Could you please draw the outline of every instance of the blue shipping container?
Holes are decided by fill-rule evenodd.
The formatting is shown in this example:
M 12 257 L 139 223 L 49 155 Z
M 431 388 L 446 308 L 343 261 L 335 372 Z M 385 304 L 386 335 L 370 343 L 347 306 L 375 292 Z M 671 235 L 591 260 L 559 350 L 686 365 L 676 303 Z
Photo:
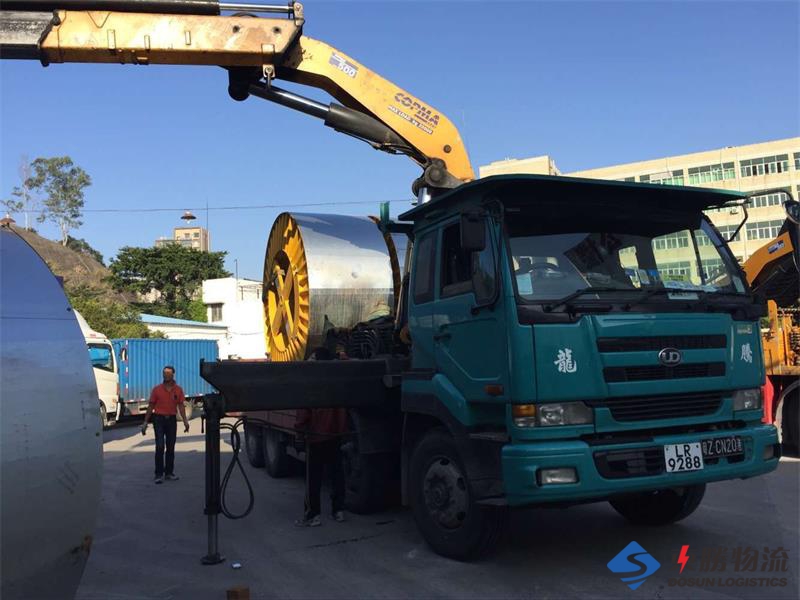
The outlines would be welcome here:
M 213 387 L 200 377 L 199 370 L 200 360 L 216 361 L 218 357 L 218 346 L 215 340 L 129 339 L 113 339 L 112 342 L 119 367 L 120 400 L 125 406 L 124 414 L 138 414 L 145 409 L 152 388 L 162 382 L 162 370 L 165 365 L 172 365 L 176 368 L 175 380 L 182 388 L 187 398 L 198 397 L 215 391 Z

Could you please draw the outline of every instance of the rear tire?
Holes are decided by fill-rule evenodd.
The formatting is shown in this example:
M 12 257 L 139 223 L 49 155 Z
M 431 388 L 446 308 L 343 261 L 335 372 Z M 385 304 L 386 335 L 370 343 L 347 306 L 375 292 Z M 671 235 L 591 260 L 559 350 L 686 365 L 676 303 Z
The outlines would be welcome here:
M 475 503 L 469 479 L 458 452 L 455 442 L 449 434 L 441 430 L 434 430 L 425 435 L 415 448 L 411 457 L 409 473 L 410 502 L 416 524 L 429 546 L 440 555 L 459 560 L 468 560 L 478 558 L 490 552 L 498 543 L 506 522 L 507 510 L 502 507 L 483 507 Z
M 280 432 L 271 428 L 266 428 L 262 430 L 263 457 L 266 469 L 268 474 L 273 478 L 282 478 L 288 476 L 291 470 L 290 458 L 286 451 L 286 444 L 283 440 Z
M 262 446 L 263 430 L 261 426 L 245 422 L 244 426 L 245 440 L 245 448 L 248 460 L 251 466 L 262 469 L 265 465 L 264 455 Z
M 699 484 L 682 488 L 658 490 L 647 492 L 628 494 L 613 499 L 609 501 L 612 507 L 621 515 L 635 525 L 658 526 L 673 523 L 688 517 L 698 508 L 704 496 L 706 484 Z
M 101 431 L 105 429 L 108 424 L 107 415 L 106 409 L 103 403 L 101 401 L 99 410 L 100 414 Z

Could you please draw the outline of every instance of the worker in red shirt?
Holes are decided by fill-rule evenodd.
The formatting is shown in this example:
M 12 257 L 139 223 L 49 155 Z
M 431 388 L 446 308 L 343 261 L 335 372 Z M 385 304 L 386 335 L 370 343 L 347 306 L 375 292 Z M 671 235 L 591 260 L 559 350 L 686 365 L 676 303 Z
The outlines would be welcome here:
M 301 527 L 315 527 L 321 525 L 321 491 L 325 470 L 330 481 L 331 515 L 336 522 L 344 522 L 345 482 L 341 449 L 342 437 L 347 431 L 347 410 L 342 408 L 325 408 L 323 409 L 303 409 L 297 411 L 296 428 L 300 437 L 304 438 L 306 455 L 306 484 L 305 507 L 303 518 L 295 520 L 295 525 Z
M 306 460 L 306 483 L 305 508 L 303 518 L 295 520 L 295 525 L 301 527 L 316 527 L 321 525 L 321 491 L 323 480 L 326 471 L 330 482 L 331 514 L 335 521 L 342 523 L 345 519 L 344 511 L 345 497 L 345 477 L 343 468 L 341 447 L 343 436 L 347 431 L 347 410 L 342 408 L 299 409 L 296 414 L 295 428 L 297 432 L 297 437 L 305 442 Z M 323 347 L 319 348 L 311 355 L 310 360 L 331 360 L 336 356 L 343 359 L 347 357 L 342 349 L 334 346 L 335 339 L 330 339 L 329 348 Z
M 172 481 L 180 479 L 174 472 L 174 453 L 177 431 L 177 421 L 176 412 L 180 413 L 184 426 L 184 431 L 189 432 L 189 426 L 184 407 L 185 396 L 183 390 L 174 380 L 175 372 L 174 367 L 168 365 L 163 368 L 163 383 L 154 387 L 151 393 L 149 403 L 142 428 L 142 436 L 145 434 L 152 414 L 156 441 L 155 464 L 155 484 L 162 484 L 164 479 Z M 165 448 L 166 450 L 166 465 L 165 462 Z

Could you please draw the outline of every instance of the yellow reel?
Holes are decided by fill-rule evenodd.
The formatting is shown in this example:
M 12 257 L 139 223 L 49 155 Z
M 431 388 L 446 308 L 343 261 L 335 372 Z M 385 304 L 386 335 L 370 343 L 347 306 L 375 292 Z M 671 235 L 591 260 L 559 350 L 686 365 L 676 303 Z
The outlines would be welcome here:
M 265 259 L 263 295 L 267 349 L 273 361 L 291 361 L 304 360 L 308 341 L 310 310 L 310 301 L 306 255 L 298 224 L 289 213 L 283 213 L 276 219 L 269 236 Z

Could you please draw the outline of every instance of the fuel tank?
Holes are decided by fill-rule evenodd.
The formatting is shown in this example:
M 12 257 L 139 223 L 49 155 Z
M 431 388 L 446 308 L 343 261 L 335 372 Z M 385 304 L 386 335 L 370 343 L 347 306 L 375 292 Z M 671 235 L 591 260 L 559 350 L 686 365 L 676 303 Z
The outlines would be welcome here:
M 2 598 L 73 598 L 91 548 L 100 495 L 102 463 L 102 434 L 100 430 L 99 399 L 82 332 L 60 284 L 39 255 L 11 229 L 0 226 L 0 473 L 0 542 Z
M 264 265 L 263 296 L 267 348 L 273 361 L 303 360 L 322 342 L 329 327 L 351 327 L 370 318 L 391 314 L 400 283 L 401 263 L 397 256 L 404 256 L 404 243 L 382 233 L 374 221 L 369 218 L 342 215 L 291 213 L 285 212 L 276 218 L 269 235 Z

